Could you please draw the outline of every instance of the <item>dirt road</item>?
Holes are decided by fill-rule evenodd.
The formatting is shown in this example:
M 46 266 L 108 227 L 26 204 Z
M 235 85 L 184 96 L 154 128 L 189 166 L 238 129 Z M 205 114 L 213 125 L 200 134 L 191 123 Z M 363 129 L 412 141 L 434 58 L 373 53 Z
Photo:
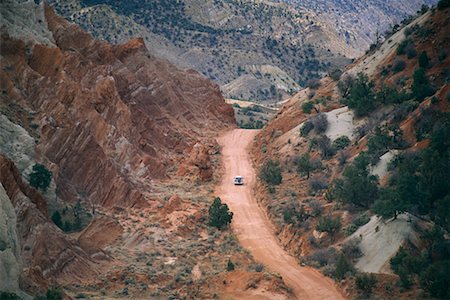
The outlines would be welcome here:
M 292 288 L 297 299 L 345 299 L 335 286 L 331 279 L 327 278 L 314 269 L 307 267 L 301 267 L 293 257 L 283 250 L 276 238 L 271 224 L 266 215 L 258 205 L 253 193 L 253 187 L 256 175 L 251 163 L 247 150 L 257 132 L 256 130 L 235 129 L 225 134 L 219 138 L 219 143 L 223 147 L 222 152 L 224 168 L 224 173 L 222 181 L 215 192 L 230 208 L 233 213 L 232 227 L 242 245 L 250 251 L 256 260 L 264 264 L 269 270 L 280 274 L 287 285 Z M 242 186 L 233 186 L 233 178 L 237 175 L 243 175 L 246 184 Z

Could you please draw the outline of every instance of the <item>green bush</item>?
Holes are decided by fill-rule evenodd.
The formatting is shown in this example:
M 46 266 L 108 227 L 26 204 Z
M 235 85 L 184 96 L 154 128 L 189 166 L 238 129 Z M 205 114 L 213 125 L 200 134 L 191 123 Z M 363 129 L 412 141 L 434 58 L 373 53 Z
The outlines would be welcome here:
M 343 74 L 342 70 L 338 69 L 340 68 L 334 68 L 336 69 L 332 69 L 329 73 L 329 75 L 334 81 L 338 81 L 341 77 L 342 73 Z
M 423 68 L 419 68 L 417 69 L 416 69 L 413 75 L 413 82 L 411 87 L 413 95 L 414 95 L 416 99 L 421 100 L 422 100 L 431 95 L 435 92 L 433 88 L 429 82 L 424 69 Z
M 311 160 L 310 157 L 309 153 L 305 153 L 298 157 L 294 160 L 294 163 L 297 167 L 297 172 L 302 175 L 306 176 L 309 180 L 310 174 L 310 173 L 319 167 L 316 163 Z
M 365 213 L 364 213 L 360 215 L 353 221 L 353 225 L 354 224 L 358 227 L 362 226 L 366 224 L 370 221 L 370 217 Z
M 450 0 L 440 0 L 437 5 L 437 8 L 440 10 L 442 10 L 446 8 L 450 7 Z
M 422 287 L 434 297 L 441 299 L 450 299 L 450 278 L 449 274 L 450 266 L 450 261 L 443 261 L 445 262 L 435 264 L 428 266 L 425 270 L 421 275 L 420 282 Z
M 393 63 L 392 67 L 392 71 L 393 73 L 397 73 L 404 70 L 406 66 L 406 64 L 404 60 L 400 59 L 396 59 Z
M 429 67 L 429 59 L 426 51 L 422 51 L 419 57 L 418 63 L 419 61 L 419 67 L 425 69 Z
M 333 148 L 336 150 L 340 150 L 344 149 L 349 145 L 351 141 L 350 140 L 347 136 L 339 136 L 333 143 Z
M 216 197 L 213 202 L 209 209 L 209 225 L 221 229 L 227 226 L 230 224 L 233 216 L 233 213 L 229 211 L 227 204 L 221 202 L 221 199 L 218 197 Z
M 352 86 L 349 93 L 348 97 L 344 101 L 349 107 L 354 110 L 357 116 L 364 116 L 373 111 L 376 106 L 375 97 L 374 87 L 374 83 L 368 79 L 368 76 L 363 73 L 358 73 L 357 77 Z
M 402 55 L 406 54 L 406 49 L 408 45 L 412 43 L 413 42 L 409 39 L 406 39 L 402 41 L 397 48 L 397 55 Z
M 32 187 L 46 191 L 48 188 L 50 184 L 52 178 L 52 174 L 44 165 L 40 164 L 35 164 L 32 168 L 32 173 L 30 173 L 29 178 L 29 182 Z
M 227 271 L 229 272 L 235 270 L 235 266 L 231 260 L 229 259 L 227 263 Z
M 312 102 L 308 101 L 309 102 L 305 102 L 300 106 L 302 107 L 302 111 L 305 113 L 310 114 L 313 108 L 314 108 L 314 104 Z
M 14 293 L 10 292 L 0 291 L 0 300 L 21 300 L 23 299 Z
M 335 277 L 339 280 L 341 280 L 345 278 L 346 274 L 353 271 L 353 267 L 352 266 L 349 262 L 345 255 L 341 253 L 336 264 L 335 272 L 334 273 Z
M 339 217 L 334 218 L 330 215 L 326 216 L 324 216 L 320 218 L 316 227 L 316 230 L 322 232 L 327 232 L 331 234 L 335 234 L 336 233 L 340 230 L 341 226 L 341 221 Z
M 357 289 L 362 292 L 365 297 L 369 297 L 371 294 L 373 289 L 377 282 L 375 277 L 373 274 L 367 275 L 369 274 L 362 274 L 357 276 L 355 281 Z
M 332 146 L 331 141 L 326 135 L 321 135 L 311 140 L 311 147 L 315 147 L 319 149 L 321 153 L 321 158 L 326 159 L 330 158 L 336 154 L 336 149 Z
M 314 124 L 309 120 L 307 120 L 302 126 L 300 129 L 300 134 L 302 137 L 306 137 L 313 128 L 314 130 Z
M 377 178 L 369 173 L 368 169 L 369 159 L 368 155 L 365 153 L 361 153 L 355 160 L 355 161 L 344 170 L 342 179 L 336 179 L 334 182 L 332 194 L 339 200 L 345 203 L 368 208 L 377 197 L 378 193 Z
M 277 185 L 281 184 L 282 180 L 281 168 L 278 162 L 272 160 L 268 160 L 262 167 L 260 171 L 260 178 L 268 184 L 271 185 Z
M 61 229 L 63 229 L 63 224 L 60 212 L 56 210 L 52 215 L 52 217 L 51 218 L 55 225 L 59 227 Z
M 314 126 L 315 131 L 320 134 L 320 133 L 324 133 L 327 130 L 328 126 L 328 121 L 327 117 L 324 113 L 320 113 L 310 118 L 311 121 Z
M 47 300 L 63 300 L 63 294 L 62 290 L 58 287 L 54 287 L 56 288 L 51 288 L 47 290 L 46 296 Z

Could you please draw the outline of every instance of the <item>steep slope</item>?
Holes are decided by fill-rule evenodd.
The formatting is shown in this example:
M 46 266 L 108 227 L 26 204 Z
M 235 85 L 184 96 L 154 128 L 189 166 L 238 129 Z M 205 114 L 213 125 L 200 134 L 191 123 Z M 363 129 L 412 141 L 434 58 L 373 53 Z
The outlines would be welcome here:
M 250 299 L 291 299 L 291 294 L 279 277 L 269 273 L 259 273 L 251 256 L 241 248 L 230 230 L 217 230 L 207 225 L 207 213 L 211 200 L 218 162 L 218 144 L 212 139 L 219 131 L 235 127 L 232 107 L 226 104 L 217 86 L 194 71 L 181 71 L 167 62 L 155 58 L 149 54 L 142 39 L 133 39 L 125 44 L 115 46 L 96 40 L 77 26 L 57 16 L 49 6 L 31 1 L 1 1 L 0 84 L 0 216 L 0 297 L 10 297 L 11 291 L 29 300 L 30 296 L 44 297 L 45 293 L 64 294 L 66 298 L 189 298 L 193 299 L 238 296 Z M 237 270 L 227 272 L 227 264 L 232 261 Z
M 253 148 L 254 162 L 258 167 L 267 166 L 270 159 L 278 163 L 281 169 L 282 181 L 279 185 L 260 181 L 255 191 L 275 226 L 281 242 L 293 255 L 340 281 L 343 287 L 353 295 L 368 297 L 371 291 L 385 298 L 387 289 L 391 291 L 388 297 L 410 298 L 417 294 L 417 287 L 423 288 L 422 297 L 446 297 L 448 284 L 443 269 L 448 265 L 448 252 L 440 252 L 429 247 L 447 247 L 449 225 L 448 146 L 449 106 L 450 86 L 448 82 L 449 54 L 449 8 L 442 4 L 440 9 L 432 8 L 387 37 L 384 43 L 376 46 L 373 50 L 350 65 L 338 81 L 327 76 L 321 80 L 321 86 L 313 92 L 309 89 L 299 92 L 286 103 L 256 138 Z M 423 262 L 423 270 L 406 269 L 406 258 L 400 270 L 391 267 L 390 260 L 401 247 L 408 250 L 404 256 Z M 348 263 L 353 263 L 357 271 L 377 273 L 373 289 L 357 291 L 354 278 L 372 279 L 353 275 Z M 420 253 L 431 253 L 433 259 L 420 261 Z M 397 289 L 391 283 L 400 277 L 399 283 L 404 289 Z M 429 238 L 431 228 L 438 232 L 433 240 Z M 425 284 L 425 279 L 440 283 L 433 286 Z M 270 175 L 276 176 L 276 168 L 272 167 Z M 398 252 L 397 262 L 402 259 L 402 253 Z
M 143 36 L 149 49 L 154 50 L 155 55 L 165 58 L 184 68 L 193 68 L 222 86 L 226 96 L 233 98 L 278 101 L 280 97 L 285 98 L 310 79 L 319 77 L 332 67 L 341 67 L 349 62 L 336 50 L 346 48 L 337 37 L 332 40 L 323 31 L 320 25 L 310 24 L 309 12 L 266 1 L 228 1 L 224 2 L 188 0 L 184 1 L 146 1 L 126 2 L 104 1 L 56 1 L 49 1 L 63 15 L 78 23 L 96 36 L 114 42 L 120 42 L 133 36 Z M 320 37 L 324 42 L 313 43 L 315 37 Z
M 358 57 L 375 41 L 376 32 L 382 33 L 409 14 L 415 13 L 423 5 L 435 4 L 436 0 L 416 1 L 381 1 L 356 4 L 345 1 L 224 1 L 201 1 L 195 0 L 173 1 L 134 1 L 130 2 L 73 0 L 69 1 L 51 0 L 51 4 L 63 15 L 77 23 L 96 36 L 114 43 L 122 42 L 134 36 L 142 36 L 150 50 L 156 55 L 167 59 L 181 67 L 195 69 L 222 86 L 226 97 L 244 99 L 277 101 L 285 98 L 312 79 L 320 77 L 335 67 L 343 67 L 348 61 L 344 57 Z
M 399 23 L 405 18 L 414 14 L 420 9 L 422 5 L 430 6 L 436 4 L 438 1 L 371 1 L 357 2 L 349 0 L 329 1 L 321 0 L 313 1 L 284 0 L 283 2 L 289 3 L 294 6 L 316 12 L 316 17 L 320 22 L 325 24 L 330 27 L 329 30 L 335 31 L 338 37 L 346 41 L 348 50 L 343 49 L 344 52 L 357 57 L 364 53 L 375 41 L 377 32 L 380 36 L 384 36 L 384 32 L 391 29 L 393 25 Z
M 2 64 L 7 71 L 2 73 L 2 111 L 12 121 L 22 125 L 31 132 L 35 132 L 39 139 L 37 147 L 42 159 L 52 163 L 59 197 L 75 200 L 82 191 L 87 198 L 95 198 L 97 203 L 104 205 L 133 205 L 143 199 L 143 192 L 136 193 L 136 187 L 145 185 L 148 179 L 166 177 L 168 173 L 199 139 L 213 133 L 210 128 L 220 129 L 233 123 L 232 109 L 225 103 L 217 87 L 213 85 L 193 71 L 186 72 L 178 70 L 166 62 L 155 59 L 148 54 L 142 40 L 136 39 L 118 47 L 94 40 L 80 29 L 57 16 L 47 7 L 45 19 L 58 47 L 48 47 L 41 44 L 29 45 L 10 37 L 6 33 L 2 34 Z M 32 110 L 33 118 L 29 117 Z

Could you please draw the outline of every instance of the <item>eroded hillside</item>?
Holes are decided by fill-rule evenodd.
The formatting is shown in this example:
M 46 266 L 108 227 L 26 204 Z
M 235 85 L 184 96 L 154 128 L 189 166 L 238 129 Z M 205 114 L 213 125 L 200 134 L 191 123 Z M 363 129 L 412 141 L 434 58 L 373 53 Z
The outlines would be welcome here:
M 444 274 L 448 264 L 448 238 L 450 210 L 448 176 L 450 86 L 448 82 L 450 60 L 448 51 L 450 42 L 448 1 L 441 1 L 439 7 L 425 13 L 387 37 L 385 42 L 347 68 L 344 73 L 323 78 L 319 88 L 303 90 L 289 100 L 257 137 L 253 150 L 256 166 L 260 167 L 260 182 L 257 187 L 257 192 L 277 230 L 280 240 L 286 248 L 302 262 L 318 268 L 325 274 L 334 278 L 352 296 L 368 297 L 374 295 L 391 298 L 431 297 L 448 298 L 448 276 Z
M 1 17 L 0 134 L 0 198 L 2 221 L 0 225 L 0 290 L 5 297 L 13 297 L 2 292 L 14 292 L 26 299 L 47 293 L 80 298 L 129 297 L 136 298 L 167 297 L 208 298 L 238 295 L 262 297 L 273 294 L 280 299 L 288 299 L 290 294 L 279 277 L 260 270 L 250 255 L 241 248 L 229 230 L 217 230 L 207 225 L 207 211 L 212 199 L 213 184 L 217 177 L 218 147 L 213 138 L 221 131 L 235 126 L 233 111 L 220 94 L 219 87 L 194 71 L 183 71 L 149 54 L 142 39 L 133 39 L 122 45 L 113 45 L 97 40 L 77 26 L 56 15 L 49 6 L 28 1 L 3 1 L 0 5 Z
M 114 42 L 119 42 L 132 36 L 143 36 L 150 49 L 157 55 L 167 59 L 184 68 L 193 68 L 219 84 L 227 97 L 242 99 L 278 100 L 287 96 L 296 91 L 310 79 L 319 77 L 332 66 L 342 66 L 349 61 L 335 51 L 330 53 L 325 45 L 313 45 L 307 38 L 311 35 L 324 35 L 319 27 L 310 26 L 309 21 L 303 17 L 303 12 L 290 9 L 284 5 L 276 5 L 272 3 L 237 1 L 226 2 L 204 1 L 141 1 L 135 2 L 93 1 L 78 1 L 66 2 L 52 1 L 59 12 L 76 22 L 98 37 Z
M 319 78 L 336 67 L 341 67 L 349 62 L 348 58 L 359 57 L 376 39 L 376 31 L 379 35 L 409 14 L 414 14 L 422 4 L 430 5 L 437 1 L 379 1 L 375 3 L 354 4 L 347 1 L 306 2 L 284 1 L 202 1 L 195 0 L 173 1 L 82 1 L 78 0 L 64 1 L 50 1 L 60 14 L 74 21 L 96 36 L 114 43 L 121 42 L 132 37 L 142 36 L 150 50 L 156 55 L 167 59 L 181 67 L 195 69 L 220 85 L 226 97 L 239 99 L 268 100 L 276 101 L 284 99 L 300 88 L 306 86 L 310 80 Z

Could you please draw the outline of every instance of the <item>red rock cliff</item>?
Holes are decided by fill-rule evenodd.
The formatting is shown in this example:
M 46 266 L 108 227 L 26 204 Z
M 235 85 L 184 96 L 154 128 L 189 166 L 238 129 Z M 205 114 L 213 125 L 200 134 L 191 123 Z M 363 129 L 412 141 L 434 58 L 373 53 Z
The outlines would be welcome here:
M 149 182 L 153 179 L 166 178 L 168 169 L 177 168 L 180 160 L 189 153 L 197 142 L 234 123 L 233 110 L 224 101 L 217 86 L 193 71 L 181 71 L 165 61 L 159 60 L 149 55 L 142 40 L 135 39 L 123 45 L 115 46 L 96 40 L 76 26 L 56 15 L 51 8 L 45 7 L 46 22 L 58 47 L 52 47 L 37 44 L 30 46 L 22 41 L 12 38 L 2 29 L 1 66 L 11 66 L 1 73 L 2 100 L 6 105 L 24 108 L 13 110 L 17 123 L 26 122 L 24 111 L 33 111 L 35 122 L 39 125 L 37 151 L 40 160 L 48 161 L 56 179 L 58 197 L 65 201 L 73 201 L 81 194 L 105 207 L 120 206 L 131 206 L 145 201 L 145 193 L 151 189 Z

